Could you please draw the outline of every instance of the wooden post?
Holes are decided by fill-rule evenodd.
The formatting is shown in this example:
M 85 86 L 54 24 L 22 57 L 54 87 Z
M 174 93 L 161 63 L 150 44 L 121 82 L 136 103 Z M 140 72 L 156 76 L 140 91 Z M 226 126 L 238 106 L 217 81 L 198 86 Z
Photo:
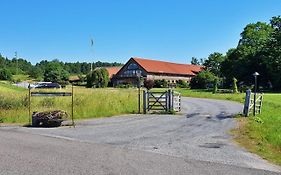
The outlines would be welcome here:
M 165 102 L 166 108 L 166 112 L 170 110 L 168 109 L 169 107 L 169 90 L 165 92 L 166 94 L 165 93 L 165 98 L 166 104 Z
M 31 125 L 31 92 L 30 83 L 28 87 L 29 91 L 28 100 L 29 114 L 28 118 L 29 122 L 29 125 Z
M 243 114 L 247 117 L 249 116 L 251 101 L 251 90 L 247 90 L 246 93 L 245 101 L 244 106 Z
M 143 90 L 143 113 L 146 114 L 147 110 L 147 91 L 145 90 Z
M 172 90 L 171 93 L 171 102 L 170 100 L 171 104 L 171 109 L 174 110 L 174 90 Z
M 71 110 L 72 115 L 71 113 L 72 119 L 72 126 L 75 127 L 74 118 L 74 96 L 73 91 L 74 93 L 73 87 L 73 83 L 72 86 L 72 97 L 71 95 L 72 99 L 72 112 Z

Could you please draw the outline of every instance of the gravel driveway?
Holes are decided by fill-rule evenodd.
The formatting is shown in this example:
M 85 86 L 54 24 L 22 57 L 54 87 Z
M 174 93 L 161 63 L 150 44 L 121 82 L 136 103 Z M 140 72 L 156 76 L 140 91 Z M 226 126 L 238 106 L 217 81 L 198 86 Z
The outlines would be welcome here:
M 255 155 L 248 152 L 234 144 L 231 137 L 228 133 L 231 128 L 235 127 L 236 121 L 230 116 L 242 112 L 242 105 L 238 103 L 228 101 L 192 98 L 183 98 L 182 103 L 182 111 L 180 115 L 127 115 L 123 116 L 88 120 L 77 122 L 77 128 L 62 127 L 60 128 L 22 128 L 16 127 L 12 129 L 42 135 L 88 143 L 105 144 L 128 150 L 136 150 L 157 153 L 170 156 L 182 158 L 186 160 L 201 160 L 215 163 L 219 163 L 241 167 L 269 170 L 279 172 L 280 168 L 271 164 Z

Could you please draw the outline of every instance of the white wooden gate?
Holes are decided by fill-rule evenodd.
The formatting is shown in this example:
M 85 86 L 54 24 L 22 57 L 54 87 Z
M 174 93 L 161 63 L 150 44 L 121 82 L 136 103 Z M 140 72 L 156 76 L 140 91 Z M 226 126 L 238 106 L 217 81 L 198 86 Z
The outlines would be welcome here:
M 172 111 L 179 112 L 181 109 L 181 97 L 180 93 L 170 90 L 159 92 L 148 91 L 144 90 L 143 93 L 143 112 L 146 113 L 152 111 L 167 111 L 165 112 Z

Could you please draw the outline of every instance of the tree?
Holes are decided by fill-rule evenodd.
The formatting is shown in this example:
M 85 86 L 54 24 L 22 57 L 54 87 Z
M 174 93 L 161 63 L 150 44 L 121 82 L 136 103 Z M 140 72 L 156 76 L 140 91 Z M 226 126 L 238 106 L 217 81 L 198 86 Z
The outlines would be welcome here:
M 225 60 L 225 56 L 224 58 L 223 54 L 217 52 L 213 52 L 215 53 L 210 54 L 208 58 L 205 61 L 203 65 L 207 68 L 206 69 L 213 73 L 215 75 L 220 77 L 222 76 L 221 71 L 221 65 L 224 60 Z
M 69 75 L 69 73 L 65 70 L 63 68 L 60 61 L 55 60 L 54 61 L 48 62 L 46 65 L 44 72 L 44 81 L 55 82 L 57 82 L 68 81 Z
M 264 48 L 267 44 L 273 31 L 273 27 L 266 23 L 258 22 L 253 24 L 249 24 L 246 26 L 241 34 L 241 38 L 239 41 L 237 48 L 229 50 L 226 55 L 225 61 L 222 62 L 221 66 L 221 70 L 223 75 L 227 80 L 227 84 L 231 85 L 232 81 L 232 77 L 236 77 L 239 81 L 246 85 L 252 84 L 252 74 L 257 71 L 261 74 L 260 78 L 260 83 L 264 84 L 268 82 L 268 76 L 266 67 L 263 60 L 267 58 L 262 53 L 264 50 Z
M 39 67 L 33 66 L 29 71 L 28 73 L 31 78 L 39 79 L 43 78 L 43 72 Z
M 12 75 L 10 71 L 8 69 L 4 68 L 2 69 L 0 69 L 0 80 L 11 80 L 12 79 Z
M 191 60 L 191 64 L 194 65 L 200 65 L 200 61 L 195 57 L 192 57 Z
M 281 40 L 281 20 L 280 16 L 276 17 L 273 17 L 270 22 L 271 25 L 274 30 L 271 35 L 269 41 L 265 47 L 264 51 L 260 54 L 263 59 L 263 64 L 265 65 L 268 76 L 268 81 L 273 83 L 272 84 L 274 89 L 281 89 Z
M 100 88 L 107 87 L 109 82 L 109 75 L 107 70 L 103 68 L 99 68 L 101 69 L 96 69 L 88 74 L 87 75 L 86 77 L 87 85 L 85 85 L 89 88 L 94 87 Z
M 193 89 L 202 89 L 206 88 L 210 85 L 216 80 L 214 79 L 218 79 L 218 77 L 216 76 L 211 72 L 207 70 L 206 70 L 199 72 L 196 76 L 191 79 L 190 86 Z

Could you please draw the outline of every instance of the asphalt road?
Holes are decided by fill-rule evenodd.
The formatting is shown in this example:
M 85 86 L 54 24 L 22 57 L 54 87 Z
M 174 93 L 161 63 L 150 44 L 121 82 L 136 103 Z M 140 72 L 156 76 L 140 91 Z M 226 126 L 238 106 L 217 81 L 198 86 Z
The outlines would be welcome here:
M 231 128 L 235 127 L 236 122 L 231 116 L 242 111 L 242 105 L 237 103 L 225 101 L 190 98 L 183 98 L 183 106 L 182 115 L 171 116 L 169 115 L 133 115 L 89 120 L 78 122 L 76 128 L 63 127 L 59 128 L 38 128 L 4 127 L 0 129 L 0 174 L 276 174 L 280 173 L 280 167 L 272 165 L 257 156 L 246 151 L 233 143 L 228 132 Z

